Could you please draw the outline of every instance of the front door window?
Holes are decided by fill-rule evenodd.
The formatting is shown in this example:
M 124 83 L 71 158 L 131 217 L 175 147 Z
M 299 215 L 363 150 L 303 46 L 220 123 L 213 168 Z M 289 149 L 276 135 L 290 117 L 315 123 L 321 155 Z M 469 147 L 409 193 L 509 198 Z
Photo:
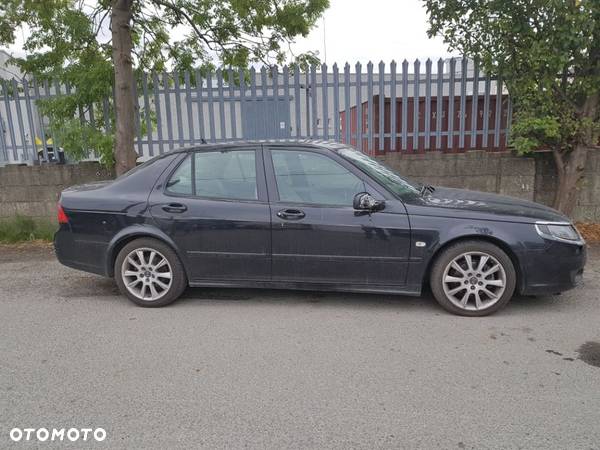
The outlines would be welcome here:
M 352 206 L 354 196 L 358 193 L 365 190 L 363 182 L 356 176 L 331 158 L 310 151 L 280 150 L 271 150 L 272 158 L 280 202 L 340 206 Z

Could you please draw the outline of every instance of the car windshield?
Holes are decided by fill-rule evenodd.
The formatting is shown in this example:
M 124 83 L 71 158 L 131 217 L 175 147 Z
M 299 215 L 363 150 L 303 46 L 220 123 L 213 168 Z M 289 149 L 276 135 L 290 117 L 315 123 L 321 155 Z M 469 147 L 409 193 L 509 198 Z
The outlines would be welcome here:
M 405 178 L 399 175 L 391 169 L 366 155 L 363 153 L 349 147 L 345 147 L 338 150 L 338 153 L 389 190 L 398 196 L 409 194 L 420 194 L 421 185 L 417 183 L 409 181 Z

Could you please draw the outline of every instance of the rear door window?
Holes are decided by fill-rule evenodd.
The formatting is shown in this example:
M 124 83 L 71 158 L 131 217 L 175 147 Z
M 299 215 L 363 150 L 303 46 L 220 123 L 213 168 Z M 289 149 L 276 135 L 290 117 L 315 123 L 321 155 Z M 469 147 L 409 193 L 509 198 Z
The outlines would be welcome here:
M 191 195 L 199 197 L 234 200 L 258 200 L 256 172 L 256 154 L 254 150 L 234 150 L 227 151 L 197 152 L 187 156 L 173 174 L 167 184 L 167 192 L 180 195 Z

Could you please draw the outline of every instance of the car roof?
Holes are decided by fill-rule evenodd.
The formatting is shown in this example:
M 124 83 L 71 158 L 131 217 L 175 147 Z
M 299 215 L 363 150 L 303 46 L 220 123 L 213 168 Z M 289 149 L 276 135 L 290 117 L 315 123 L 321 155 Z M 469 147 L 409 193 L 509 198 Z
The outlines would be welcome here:
M 334 151 L 344 147 L 344 145 L 334 141 L 303 139 L 305 140 L 288 139 L 286 140 L 249 140 L 202 144 L 174 149 L 169 152 L 170 154 L 175 153 L 181 153 L 193 151 L 198 151 L 225 148 L 237 148 L 246 147 L 254 145 L 261 145 L 268 144 L 269 146 L 282 147 L 300 147 L 326 148 Z

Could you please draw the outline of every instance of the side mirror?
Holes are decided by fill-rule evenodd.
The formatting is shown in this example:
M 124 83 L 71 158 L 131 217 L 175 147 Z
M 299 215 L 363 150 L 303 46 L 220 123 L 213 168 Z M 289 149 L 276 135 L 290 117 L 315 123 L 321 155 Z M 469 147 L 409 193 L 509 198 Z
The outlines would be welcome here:
M 384 209 L 385 205 L 385 201 L 381 201 L 377 200 L 368 193 L 366 192 L 363 192 L 356 194 L 353 200 L 353 206 L 355 210 L 370 211 L 378 211 Z

